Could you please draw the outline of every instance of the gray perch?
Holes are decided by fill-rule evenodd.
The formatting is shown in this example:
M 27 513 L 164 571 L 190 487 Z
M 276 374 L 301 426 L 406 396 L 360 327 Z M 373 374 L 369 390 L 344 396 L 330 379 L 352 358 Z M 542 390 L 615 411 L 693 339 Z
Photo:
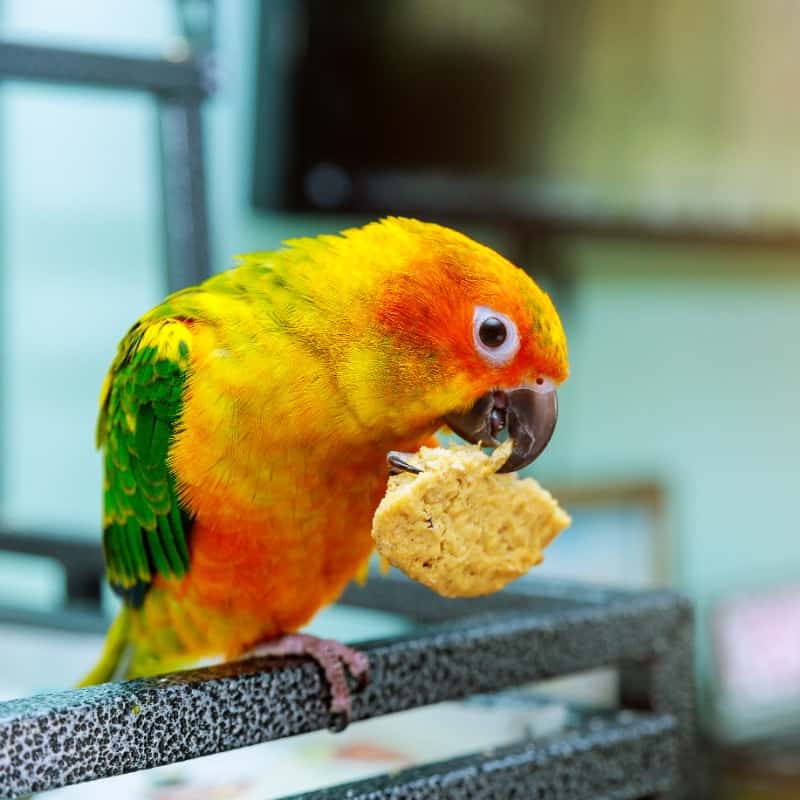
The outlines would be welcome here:
M 427 624 L 409 636 L 362 644 L 372 664 L 372 684 L 354 698 L 353 721 L 608 665 L 619 665 L 623 705 L 656 713 L 609 727 L 608 748 L 630 737 L 644 763 L 651 763 L 648 747 L 654 748 L 653 787 L 663 789 L 670 772 L 670 741 L 677 741 L 678 775 L 668 797 L 686 796 L 691 770 L 693 708 L 691 611 L 685 600 L 669 592 L 609 592 L 583 587 L 535 582 L 529 593 L 502 594 L 476 601 L 446 601 L 409 582 L 380 578 L 347 593 L 344 602 L 409 613 Z M 253 660 L 156 678 L 123 682 L 0 703 L 0 797 L 11 797 L 148 768 L 325 728 L 329 723 L 327 689 L 314 663 L 301 659 Z M 503 757 L 475 756 L 474 769 L 511 769 L 508 796 L 513 796 L 513 782 L 528 776 L 522 785 L 533 785 L 538 761 L 557 764 L 556 752 L 548 755 L 547 744 L 527 744 Z M 444 796 L 386 784 L 383 789 L 353 797 L 423 797 Z M 606 753 L 600 740 L 593 741 L 589 733 L 572 733 L 572 744 Z M 480 775 L 455 797 L 483 797 Z M 457 767 L 445 763 L 435 775 L 462 774 Z M 607 797 L 639 797 L 629 788 Z M 584 797 L 557 793 L 553 797 Z M 565 749 L 578 758 L 574 746 Z

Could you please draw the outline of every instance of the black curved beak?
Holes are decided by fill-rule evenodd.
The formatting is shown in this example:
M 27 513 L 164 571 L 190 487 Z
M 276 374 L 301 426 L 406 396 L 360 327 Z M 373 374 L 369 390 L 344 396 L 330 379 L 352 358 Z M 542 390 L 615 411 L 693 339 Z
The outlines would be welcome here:
M 469 411 L 463 413 L 446 415 L 444 420 L 454 432 L 470 443 L 496 447 L 499 443 L 496 437 L 503 429 L 507 429 L 509 437 L 513 440 L 512 453 L 497 472 L 505 473 L 519 470 L 533 462 L 547 446 L 554 431 L 557 419 L 557 396 L 555 391 L 536 392 L 528 388 L 518 388 L 509 390 L 495 390 L 480 397 Z

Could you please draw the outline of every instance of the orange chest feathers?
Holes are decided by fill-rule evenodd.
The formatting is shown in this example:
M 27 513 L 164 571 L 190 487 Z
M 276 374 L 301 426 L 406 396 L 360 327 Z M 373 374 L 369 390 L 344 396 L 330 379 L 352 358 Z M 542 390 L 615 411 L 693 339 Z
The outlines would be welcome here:
M 278 587 L 286 585 L 291 594 L 316 591 L 326 595 L 341 588 L 340 581 L 350 578 L 371 551 L 371 516 L 385 490 L 386 470 L 381 458 L 370 470 L 344 465 L 311 467 L 297 474 L 285 472 L 275 476 L 272 502 L 239 509 L 232 505 L 220 510 L 213 502 L 200 511 L 193 539 L 193 569 L 219 571 L 221 593 L 233 592 L 250 598 L 254 609 L 263 606 L 265 601 L 273 602 Z
M 259 639 L 296 629 L 307 623 L 319 608 L 333 601 L 366 562 L 372 549 L 371 529 L 372 515 L 386 488 L 387 475 L 384 451 L 363 459 L 316 460 L 311 450 L 300 457 L 278 452 L 247 475 L 247 480 L 234 488 L 220 480 L 185 485 L 186 500 L 196 514 L 190 542 L 191 568 L 183 580 L 162 583 L 178 600 L 208 614 L 210 649 L 234 652 Z

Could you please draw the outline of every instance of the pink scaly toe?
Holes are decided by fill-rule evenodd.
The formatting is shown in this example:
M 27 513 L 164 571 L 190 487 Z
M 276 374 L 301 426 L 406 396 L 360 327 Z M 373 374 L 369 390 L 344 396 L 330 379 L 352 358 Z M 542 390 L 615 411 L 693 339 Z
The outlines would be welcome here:
M 341 732 L 350 722 L 352 711 L 352 698 L 344 669 L 346 665 L 352 676 L 358 680 L 360 689 L 366 686 L 369 680 L 369 661 L 367 655 L 335 640 L 319 638 L 308 634 L 294 633 L 260 643 L 245 653 L 242 657 L 266 657 L 309 656 L 322 668 L 331 693 L 330 711 L 333 716 L 330 728 Z

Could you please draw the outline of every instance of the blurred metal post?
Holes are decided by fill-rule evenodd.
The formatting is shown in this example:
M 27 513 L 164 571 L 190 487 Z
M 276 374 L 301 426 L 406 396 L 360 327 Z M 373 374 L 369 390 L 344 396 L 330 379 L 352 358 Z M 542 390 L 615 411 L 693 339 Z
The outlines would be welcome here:
M 161 168 L 163 189 L 166 247 L 167 283 L 170 291 L 200 281 L 210 274 L 201 106 L 210 89 L 210 54 L 189 55 L 179 60 L 140 58 L 0 42 L 0 80 L 24 80 L 112 89 L 149 92 L 157 102 L 159 119 Z
M 174 291 L 200 282 L 210 275 L 210 265 L 205 187 L 201 110 L 201 99 L 187 96 L 163 96 L 158 99 L 158 113 L 164 224 L 164 236 L 169 290 Z
M 210 275 L 210 263 L 202 120 L 202 103 L 211 86 L 213 64 L 214 24 L 214 0 L 173 0 L 181 39 L 178 44 L 198 67 L 198 82 L 191 91 L 163 93 L 158 96 L 158 117 L 164 221 L 164 237 L 169 289 L 173 291 L 200 282 Z
M 679 618 L 668 642 L 664 641 L 656 654 L 646 659 L 625 661 L 620 665 L 620 703 L 627 708 L 670 714 L 678 722 L 680 779 L 672 791 L 658 797 L 667 800 L 686 800 L 696 796 L 697 780 L 697 762 L 696 753 L 693 618 L 692 609 L 687 603 L 679 608 Z

